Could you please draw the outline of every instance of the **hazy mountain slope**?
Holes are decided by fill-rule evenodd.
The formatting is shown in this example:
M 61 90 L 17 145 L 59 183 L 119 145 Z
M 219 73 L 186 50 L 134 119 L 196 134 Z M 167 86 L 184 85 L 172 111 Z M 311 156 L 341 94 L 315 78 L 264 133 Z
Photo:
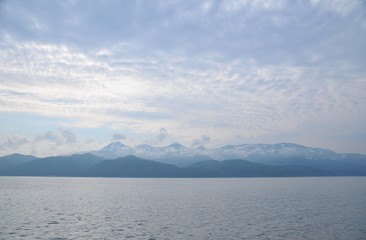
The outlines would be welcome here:
M 213 160 L 206 156 L 196 155 L 195 156 L 189 157 L 175 157 L 169 158 L 171 157 L 167 157 L 160 159 L 154 161 L 157 161 L 163 163 L 173 164 L 180 167 L 187 167 L 194 163 L 204 161 Z
M 166 164 L 148 160 L 141 159 L 134 156 L 128 156 L 112 160 L 106 160 L 95 165 L 84 171 L 80 174 L 81 176 L 98 177 L 277 177 L 300 176 L 330 176 L 334 174 L 321 170 L 304 166 L 273 166 L 262 164 L 258 164 L 243 160 L 229 160 L 221 161 L 211 160 L 195 163 L 188 167 L 178 167 L 170 164 Z
M 174 165 L 166 164 L 144 159 L 138 158 L 134 156 L 130 155 L 131 156 L 122 157 L 117 159 L 111 160 L 106 160 L 99 163 L 85 170 L 80 173 L 81 176 L 106 177 L 184 177 L 184 171 L 180 168 Z
M 248 161 L 235 159 L 233 160 L 215 161 L 215 160 L 199 162 L 191 165 L 192 168 L 204 169 L 210 173 L 213 177 L 277 177 L 300 176 L 325 176 L 334 175 L 329 172 L 322 170 L 314 168 L 303 166 L 274 166 L 250 162 Z
M 334 175 L 353 176 L 361 176 L 366 175 L 366 161 L 362 159 L 347 158 L 341 159 L 341 158 L 330 160 L 332 159 L 325 159 L 321 158 L 315 159 L 310 159 L 298 157 L 293 158 L 273 159 L 269 159 L 260 162 L 271 165 L 283 166 L 286 165 L 292 165 L 305 166 L 324 170 L 333 173 Z
M 37 157 L 30 155 L 15 154 L 17 153 L 1 157 L 0 158 L 0 169 L 2 169 L 15 165 L 21 164 L 38 158 L 35 158 Z
M 366 175 L 366 173 L 359 170 L 354 173 L 354 169 L 348 171 L 345 167 L 343 170 L 343 174 L 339 174 L 337 166 L 331 165 L 330 166 L 320 165 L 321 169 L 308 166 L 296 165 L 271 165 L 256 163 L 240 159 L 219 161 L 215 160 L 208 160 L 194 163 L 188 167 L 180 167 L 173 165 L 139 158 L 132 155 L 111 160 L 104 160 L 100 157 L 89 154 L 77 155 L 57 157 L 51 157 L 33 160 L 17 165 L 0 170 L 0 175 L 27 176 L 76 176 L 99 177 L 284 177 L 307 176 L 361 175 Z
M 17 165 L 9 167 L 0 172 L 4 175 L 27 176 L 72 176 L 89 167 L 96 164 L 103 160 L 102 158 L 91 154 L 77 154 L 79 155 L 64 156 L 50 157 L 37 159 L 33 160 Z

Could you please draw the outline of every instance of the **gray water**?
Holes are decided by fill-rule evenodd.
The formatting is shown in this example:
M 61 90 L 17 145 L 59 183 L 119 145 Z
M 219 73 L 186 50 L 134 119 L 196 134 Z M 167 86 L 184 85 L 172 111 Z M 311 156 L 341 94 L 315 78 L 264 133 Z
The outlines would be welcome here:
M 117 179 L 95 178 L 48 178 L 26 177 L 0 177 L 0 239 L 158 239 L 366 239 L 366 177 L 312 178 L 192 179 Z

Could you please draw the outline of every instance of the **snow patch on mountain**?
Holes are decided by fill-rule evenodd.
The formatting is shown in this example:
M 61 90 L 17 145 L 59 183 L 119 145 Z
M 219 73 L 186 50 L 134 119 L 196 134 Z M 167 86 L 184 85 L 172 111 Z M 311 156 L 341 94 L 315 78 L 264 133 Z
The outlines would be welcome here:
M 95 155 L 107 158 L 115 158 L 130 155 L 134 155 L 141 158 L 166 162 L 170 159 L 174 160 L 179 159 L 192 159 L 198 156 L 217 160 L 236 159 L 244 159 L 256 162 L 260 162 L 265 159 L 287 159 L 294 158 L 317 159 L 338 159 L 341 155 L 330 150 L 318 148 L 313 148 L 291 143 L 265 144 L 254 144 L 228 145 L 217 148 L 206 148 L 202 146 L 194 148 L 186 147 L 178 143 L 174 143 L 170 145 L 162 147 L 155 147 L 145 144 L 139 145 L 134 148 L 119 142 L 114 142 L 109 144 L 98 151 L 92 152 Z

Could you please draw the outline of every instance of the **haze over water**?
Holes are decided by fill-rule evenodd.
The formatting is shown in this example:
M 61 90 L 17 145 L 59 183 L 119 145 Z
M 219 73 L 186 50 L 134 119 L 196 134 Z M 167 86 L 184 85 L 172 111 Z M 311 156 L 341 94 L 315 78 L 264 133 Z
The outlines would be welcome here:
M 263 178 L 241 179 L 128 179 L 82 178 L 0 177 L 0 239 L 366 239 L 366 177 L 309 178 Z

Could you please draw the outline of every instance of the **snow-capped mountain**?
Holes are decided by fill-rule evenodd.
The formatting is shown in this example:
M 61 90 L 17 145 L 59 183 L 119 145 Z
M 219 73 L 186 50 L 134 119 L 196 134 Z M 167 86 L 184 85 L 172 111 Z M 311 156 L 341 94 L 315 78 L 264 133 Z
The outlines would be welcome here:
M 123 144 L 119 142 L 112 142 L 98 151 L 96 151 L 92 152 L 92 154 L 106 158 L 110 158 L 112 159 L 123 156 L 132 155 L 134 154 L 134 150 L 133 148 Z
M 134 150 L 134 155 L 144 158 L 153 160 L 157 160 L 170 158 L 189 157 L 196 155 L 192 148 L 184 147 L 184 146 L 178 143 L 175 143 L 168 146 L 162 147 L 154 147 L 147 145 L 146 144 L 137 146 Z
M 143 158 L 153 160 L 160 160 L 170 158 L 181 158 L 192 157 L 196 155 L 194 149 L 186 147 L 178 143 L 175 143 L 167 146 L 161 147 L 156 147 L 150 146 L 146 144 L 139 145 L 134 148 L 125 145 L 119 142 L 114 142 L 109 144 L 98 151 L 92 152 L 94 155 L 101 156 L 107 158 L 115 158 L 130 155 L 134 155 Z
M 318 148 L 314 148 L 306 147 L 301 145 L 290 143 L 281 143 L 277 144 L 255 144 L 229 145 L 218 148 L 214 150 L 214 154 L 210 156 L 220 160 L 229 159 L 242 158 L 250 160 L 255 160 L 271 158 L 270 159 L 276 158 L 278 159 L 289 158 L 304 158 L 308 159 L 319 158 L 325 159 L 323 158 L 332 159 L 337 158 L 338 154 L 330 150 Z
M 295 159 L 339 159 L 344 155 L 336 153 L 330 150 L 318 148 L 313 148 L 291 143 L 267 144 L 254 144 L 228 145 L 217 148 L 206 148 L 202 146 L 194 148 L 186 147 L 178 143 L 176 143 L 162 147 L 155 147 L 145 144 L 134 147 L 127 146 L 119 142 L 114 142 L 97 151 L 91 153 L 95 155 L 107 158 L 115 158 L 130 155 L 134 155 L 141 158 L 164 162 L 172 162 L 188 160 L 198 159 L 208 159 L 208 158 L 217 160 L 236 159 L 244 159 L 256 162 L 268 162 L 268 160 Z

